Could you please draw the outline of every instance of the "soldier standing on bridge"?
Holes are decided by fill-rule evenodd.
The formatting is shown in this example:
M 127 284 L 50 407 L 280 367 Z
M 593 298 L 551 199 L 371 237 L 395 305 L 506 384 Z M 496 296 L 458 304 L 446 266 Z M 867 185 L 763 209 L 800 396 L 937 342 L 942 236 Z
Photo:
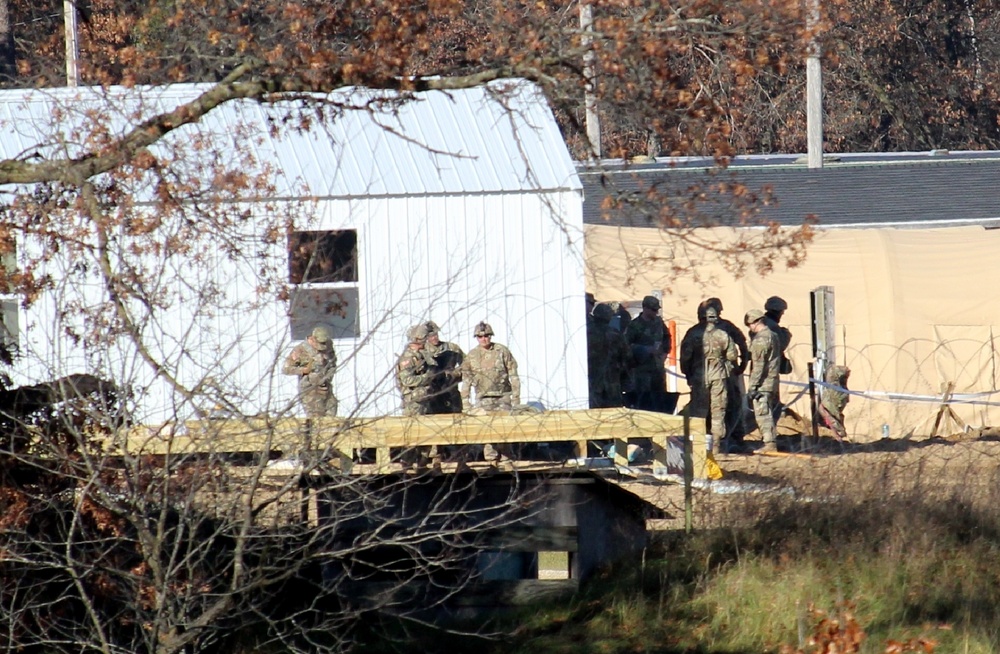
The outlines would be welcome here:
M 285 360 L 282 370 L 283 374 L 298 376 L 299 397 L 308 417 L 335 416 L 338 408 L 338 401 L 333 392 L 333 377 L 336 370 L 337 360 L 328 328 L 319 324 L 312 331 L 305 341 L 296 346 Z
M 462 413 L 463 405 L 460 389 L 460 383 L 462 379 L 461 367 L 465 357 L 463 350 L 457 344 L 440 340 L 439 327 L 434 321 L 428 321 L 424 324 L 428 332 L 425 350 L 426 355 L 434 361 L 434 374 L 431 384 L 431 394 L 428 414 L 453 414 Z M 437 460 L 439 456 L 444 460 L 458 462 L 459 469 L 463 469 L 467 460 L 472 458 L 470 446 L 443 445 L 432 448 L 432 458 Z
M 461 370 L 462 378 L 461 394 L 464 408 L 469 409 L 471 395 L 474 390 L 476 399 L 475 408 L 487 412 L 502 412 L 509 413 L 520 404 L 520 383 L 516 360 L 506 346 L 492 342 L 493 329 L 487 322 L 480 322 L 475 327 L 474 332 L 479 345 L 472 349 L 464 360 Z M 499 460 L 502 453 L 494 446 L 488 445 L 483 448 L 486 460 Z
M 424 350 L 428 335 L 428 330 L 425 324 L 412 326 L 407 332 L 408 345 L 397 361 L 396 370 L 396 380 L 403 399 L 403 414 L 407 416 L 425 415 L 431 413 L 432 387 L 437 371 L 433 357 Z
M 402 396 L 404 416 L 417 416 L 431 413 L 432 389 L 437 370 L 433 357 L 424 349 L 429 333 L 426 323 L 413 326 L 407 330 L 407 347 L 398 359 L 396 367 L 396 381 Z M 425 467 L 429 460 L 436 457 L 435 447 L 427 446 L 416 446 L 401 453 L 399 458 L 405 467 L 411 467 L 414 463 L 419 467 Z
M 459 386 L 462 379 L 461 368 L 465 355 L 462 349 L 456 344 L 440 340 L 438 325 L 433 321 L 429 321 L 424 324 L 428 332 L 425 348 L 427 355 L 435 361 L 435 374 L 431 385 L 430 414 L 449 414 L 462 412 L 462 399 Z

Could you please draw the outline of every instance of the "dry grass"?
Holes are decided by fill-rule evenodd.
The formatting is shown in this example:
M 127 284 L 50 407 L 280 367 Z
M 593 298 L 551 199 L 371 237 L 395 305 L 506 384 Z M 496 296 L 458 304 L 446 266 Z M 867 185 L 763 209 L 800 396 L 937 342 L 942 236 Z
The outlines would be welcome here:
M 718 494 L 701 491 L 696 494 L 696 530 L 691 536 L 678 531 L 661 532 L 642 569 L 624 569 L 592 584 L 573 604 L 524 614 L 515 619 L 514 636 L 493 650 L 499 652 L 652 652 L 673 653 L 856 652 L 878 654 L 888 651 L 975 654 L 1000 651 L 1000 478 L 1000 442 L 978 434 L 972 439 L 880 442 L 826 451 L 810 458 L 721 456 L 728 480 L 770 488 L 772 492 Z M 821 639 L 810 645 L 810 637 L 822 632 L 848 639 L 833 645 Z M 846 622 L 843 606 L 850 607 L 851 637 L 836 635 Z

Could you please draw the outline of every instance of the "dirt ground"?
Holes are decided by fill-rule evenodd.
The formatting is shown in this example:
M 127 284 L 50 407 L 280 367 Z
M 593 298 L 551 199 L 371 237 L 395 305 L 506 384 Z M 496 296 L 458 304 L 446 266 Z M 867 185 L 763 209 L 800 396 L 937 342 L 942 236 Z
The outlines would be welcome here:
M 979 429 L 935 438 L 917 436 L 903 439 L 882 439 L 864 443 L 839 443 L 827 433 L 816 439 L 802 435 L 800 426 L 783 420 L 778 437 L 779 453 L 771 455 L 755 454 L 762 444 L 757 433 L 749 435 L 745 453 L 717 455 L 717 462 L 725 474 L 720 481 L 697 480 L 692 491 L 692 527 L 720 526 L 732 520 L 731 508 L 743 499 L 764 496 L 785 497 L 802 501 L 821 501 L 847 496 L 864 501 L 879 501 L 896 494 L 931 500 L 999 503 L 1000 496 L 1000 428 Z M 643 473 L 633 477 L 621 477 L 621 485 L 665 512 L 667 516 L 649 520 L 650 529 L 675 529 L 685 527 L 685 496 L 683 486 L 676 481 L 666 483 Z

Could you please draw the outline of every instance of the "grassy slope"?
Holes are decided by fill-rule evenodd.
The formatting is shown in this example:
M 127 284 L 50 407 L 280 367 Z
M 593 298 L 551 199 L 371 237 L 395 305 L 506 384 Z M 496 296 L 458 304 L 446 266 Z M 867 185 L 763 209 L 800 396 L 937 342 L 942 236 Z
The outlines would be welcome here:
M 819 631 L 840 630 L 833 638 L 841 647 L 860 639 L 860 648 L 836 651 L 885 652 L 895 642 L 904 651 L 975 654 L 1000 651 L 1000 509 L 982 511 L 960 501 L 929 505 L 899 497 L 881 506 L 844 500 L 826 504 L 777 503 L 754 506 L 758 519 L 753 526 L 715 530 L 690 536 L 675 534 L 662 538 L 648 554 L 644 567 L 616 571 L 594 582 L 570 604 L 529 609 L 512 617 L 507 625 L 512 635 L 489 644 L 479 642 L 465 651 L 576 653 L 663 652 L 752 653 L 787 651 L 835 651 L 807 644 L 824 615 L 836 621 L 822 623 Z M 919 637 L 935 644 L 911 643 L 911 650 L 902 646 Z M 863 633 L 863 640 L 850 630 L 852 626 Z

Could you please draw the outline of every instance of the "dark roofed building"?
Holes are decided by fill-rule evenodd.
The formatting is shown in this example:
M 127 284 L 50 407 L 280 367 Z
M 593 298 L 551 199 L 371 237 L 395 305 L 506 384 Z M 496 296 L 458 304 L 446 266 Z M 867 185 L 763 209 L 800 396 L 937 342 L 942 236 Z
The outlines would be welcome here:
M 933 151 L 928 153 L 852 154 L 827 155 L 823 169 L 808 169 L 804 157 L 793 155 L 759 155 L 735 157 L 726 169 L 717 168 L 709 158 L 663 158 L 643 163 L 602 162 L 577 164 L 584 189 L 584 223 L 639 227 L 658 225 L 660 220 L 669 218 L 671 207 L 683 210 L 684 215 L 696 217 L 698 224 L 737 226 L 774 222 L 792 227 L 814 218 L 820 227 L 948 226 L 979 224 L 988 227 L 1000 226 L 1000 196 L 989 191 L 1000 182 L 1000 151 L 958 152 Z

